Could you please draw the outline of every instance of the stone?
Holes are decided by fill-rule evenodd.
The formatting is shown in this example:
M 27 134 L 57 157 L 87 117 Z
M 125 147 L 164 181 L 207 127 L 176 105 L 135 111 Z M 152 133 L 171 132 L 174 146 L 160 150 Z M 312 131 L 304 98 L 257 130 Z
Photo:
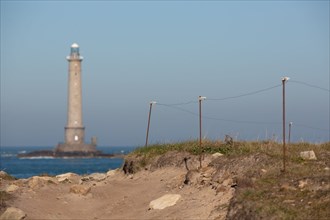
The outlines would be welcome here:
M 7 187 L 5 190 L 5 192 L 10 193 L 14 192 L 19 189 L 19 186 L 12 184 L 8 186 Z
M 212 158 L 215 159 L 222 156 L 224 155 L 218 152 L 213 154 L 212 153 Z
M 95 173 L 91 174 L 85 177 L 85 179 L 88 178 L 86 179 L 93 180 L 99 182 L 105 180 L 107 177 L 107 175 L 103 173 Z
M 106 174 L 107 177 L 111 177 L 115 175 L 117 172 L 117 170 L 109 170 Z
M 234 182 L 232 178 L 229 178 L 225 180 L 222 182 L 223 187 L 224 186 L 229 186 L 233 185 Z
M 75 181 L 75 179 L 78 179 L 76 178 L 80 176 L 74 173 L 68 172 L 70 173 L 61 174 L 56 176 L 58 182 L 63 183 L 68 182 L 70 183 Z
M 287 183 L 284 183 L 280 186 L 280 190 L 283 191 L 291 191 L 289 190 L 293 191 L 298 190 L 294 187 L 289 185 L 291 184 Z
M 300 152 L 300 157 L 305 160 L 317 160 L 316 156 L 313 150 L 309 151 L 306 151 Z
M 150 202 L 149 207 L 151 209 L 156 209 L 161 210 L 171 206 L 175 205 L 177 202 L 181 197 L 181 195 L 177 194 L 167 194 L 157 199 Z
M 267 173 L 267 170 L 263 169 L 261 169 L 262 174 L 263 173 Z
M 42 187 L 46 185 L 51 183 L 54 184 L 54 183 L 57 184 L 57 182 L 56 178 L 50 177 L 45 177 L 36 176 L 29 178 L 28 182 L 28 186 L 32 189 L 37 189 Z
M 308 185 L 308 181 L 309 182 L 306 178 L 306 180 L 300 180 L 298 184 L 298 188 L 302 189 L 303 188 Z
M 24 219 L 27 215 L 21 210 L 17 208 L 12 207 L 8 207 L 10 208 L 7 208 L 5 212 L 0 216 L 0 220 L 20 220 Z
M 296 201 L 294 200 L 284 200 L 283 203 L 294 203 Z
M 107 177 L 107 175 L 103 173 L 96 173 L 89 175 L 91 176 L 93 180 L 100 181 L 105 180 Z
M 86 195 L 90 192 L 91 188 L 90 186 L 77 185 L 76 183 L 76 185 L 72 185 L 70 189 L 70 192 L 75 194 L 82 195 Z
M 202 177 L 211 178 L 216 171 L 216 169 L 212 167 L 207 167 L 203 169 L 201 175 Z
M 133 176 L 135 175 L 132 174 L 128 175 L 129 180 L 130 179 L 133 179 L 135 177 Z

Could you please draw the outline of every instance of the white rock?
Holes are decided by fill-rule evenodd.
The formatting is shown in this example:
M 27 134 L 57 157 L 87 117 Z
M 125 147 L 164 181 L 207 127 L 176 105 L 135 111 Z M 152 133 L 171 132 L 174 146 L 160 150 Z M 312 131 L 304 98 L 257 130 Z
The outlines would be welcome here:
M 224 155 L 218 152 L 213 154 L 212 153 L 212 158 L 216 159 L 217 158 L 222 156 Z
M 5 190 L 5 192 L 10 193 L 14 192 L 19 189 L 19 186 L 12 184 L 8 186 Z
M 5 212 L 0 216 L 0 220 L 20 220 L 24 219 L 27 215 L 21 210 L 17 208 L 12 207 L 8 207 L 10 208 L 7 208 Z
M 307 184 L 308 186 L 308 180 L 300 180 L 298 186 L 300 188 L 304 188 Z
M 305 160 L 317 160 L 316 156 L 313 150 L 309 151 L 306 151 L 300 152 L 300 157 Z
M 159 210 L 175 205 L 177 202 L 181 197 L 181 195 L 177 194 L 167 194 L 155 200 L 151 201 L 149 205 L 150 209 L 159 209 Z
M 263 169 L 261 169 L 262 174 L 263 173 L 267 173 L 267 170 Z
M 63 182 L 71 182 L 79 176 L 80 175 L 74 174 L 76 173 L 72 173 L 68 172 L 70 173 L 61 174 L 56 176 L 56 177 L 58 181 L 58 182 L 62 183 Z
M 115 175 L 117 172 L 117 170 L 109 170 L 106 174 L 107 177 L 111 177 Z
M 106 179 L 107 177 L 107 175 L 103 173 L 94 173 L 87 176 L 87 178 L 91 179 L 89 180 L 94 180 L 98 182 Z

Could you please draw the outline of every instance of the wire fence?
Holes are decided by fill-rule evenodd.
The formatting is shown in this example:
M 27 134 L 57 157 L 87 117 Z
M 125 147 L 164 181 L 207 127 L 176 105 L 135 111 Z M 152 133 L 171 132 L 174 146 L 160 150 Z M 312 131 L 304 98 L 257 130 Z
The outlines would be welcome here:
M 195 117 L 200 117 L 207 120 L 211 120 L 227 122 L 234 123 L 248 124 L 263 125 L 280 125 L 282 122 L 259 121 L 249 120 L 239 120 L 224 118 L 213 117 L 206 115 L 200 115 L 197 113 L 182 107 L 193 104 L 198 104 L 200 100 L 191 100 L 177 103 L 165 103 L 157 102 L 157 105 L 183 112 L 191 115 Z M 213 97 L 205 99 L 204 101 L 222 101 L 232 99 L 237 99 L 249 96 L 251 96 L 266 92 L 281 87 L 282 84 L 278 84 L 265 88 L 249 92 L 231 96 L 223 97 Z M 304 86 L 322 91 L 329 93 L 329 99 L 330 97 L 330 91 L 329 89 L 307 83 L 300 81 L 295 80 L 291 80 L 287 82 L 289 82 Z M 294 126 L 310 129 L 327 132 L 329 132 L 329 139 L 330 137 L 330 129 L 320 128 L 304 124 L 294 122 Z

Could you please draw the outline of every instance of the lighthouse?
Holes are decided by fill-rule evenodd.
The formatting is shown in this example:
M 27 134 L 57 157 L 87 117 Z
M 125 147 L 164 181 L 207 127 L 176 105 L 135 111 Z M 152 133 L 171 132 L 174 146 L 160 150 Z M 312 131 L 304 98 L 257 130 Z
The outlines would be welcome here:
M 67 152 L 91 152 L 96 151 L 96 138 L 93 136 L 91 144 L 86 144 L 84 140 L 85 138 L 85 128 L 83 124 L 82 109 L 82 82 L 81 65 L 83 58 L 80 54 L 79 49 L 79 45 L 74 42 L 71 46 L 70 55 L 66 57 L 69 64 L 68 71 L 68 90 L 67 113 L 67 122 L 65 128 L 65 142 L 57 145 L 56 151 Z

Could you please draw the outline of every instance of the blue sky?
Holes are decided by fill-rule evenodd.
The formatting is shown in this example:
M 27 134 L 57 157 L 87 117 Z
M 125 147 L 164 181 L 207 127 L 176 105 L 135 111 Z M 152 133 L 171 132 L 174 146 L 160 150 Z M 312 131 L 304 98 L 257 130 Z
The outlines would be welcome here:
M 180 103 L 197 100 L 199 95 L 212 99 L 234 96 L 280 85 L 282 76 L 288 76 L 292 79 L 286 84 L 287 122 L 293 121 L 292 134 L 293 141 L 305 140 L 314 142 L 329 141 L 329 1 L 164 1 L 151 2 L 147 1 L 1 1 L 1 133 L 0 146 L 30 146 L 41 145 L 52 146 L 64 140 L 64 127 L 66 123 L 67 85 L 68 64 L 65 58 L 69 53 L 71 43 L 78 42 L 84 60 L 82 64 L 83 73 L 83 116 L 86 129 L 86 143 L 93 136 L 98 136 L 99 145 L 107 146 L 122 145 L 144 145 L 149 104 L 152 99 L 160 103 Z M 224 139 L 225 133 L 243 140 L 250 140 L 274 138 L 281 139 L 282 101 L 281 86 L 258 94 L 220 101 L 203 100 L 203 116 L 224 120 L 203 118 L 203 136 L 212 139 Z M 188 112 L 198 113 L 198 103 L 178 106 L 184 110 L 156 104 L 153 108 L 149 140 L 153 144 L 198 138 L 198 117 Z M 297 82 L 303 82 L 323 88 L 319 89 Z

